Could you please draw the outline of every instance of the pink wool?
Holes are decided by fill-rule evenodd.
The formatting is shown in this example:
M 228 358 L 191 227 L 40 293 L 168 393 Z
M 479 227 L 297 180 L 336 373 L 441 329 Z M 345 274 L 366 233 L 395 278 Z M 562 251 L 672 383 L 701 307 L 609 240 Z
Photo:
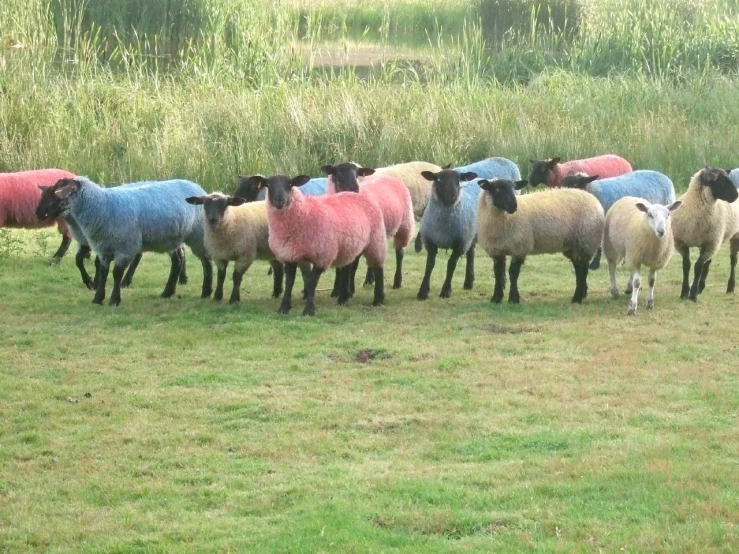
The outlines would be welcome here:
M 378 206 L 365 195 L 348 192 L 315 197 L 305 195 L 295 186 L 291 192 L 291 201 L 285 208 L 277 209 L 268 200 L 267 207 L 269 234 L 269 245 L 276 258 L 282 263 L 312 263 L 324 270 L 330 267 L 343 267 L 354 261 L 360 254 L 365 256 L 369 267 L 383 267 L 387 252 L 386 237 L 382 214 Z
M 394 238 L 394 246 L 395 250 L 405 248 L 410 242 L 415 232 L 415 223 L 412 200 L 409 190 L 400 179 L 382 174 L 376 173 L 367 177 L 361 178 L 359 182 L 360 193 L 372 199 L 379 207 L 382 213 L 387 236 Z M 332 176 L 328 176 L 327 195 L 335 194 L 335 187 Z
M 608 154 L 579 160 L 572 160 L 558 164 L 552 174 L 551 180 L 548 186 L 553 187 L 560 187 L 562 179 L 567 176 L 569 172 L 582 172 L 588 175 L 598 175 L 600 179 L 615 177 L 632 171 L 632 167 L 628 161 L 620 156 Z
M 75 175 L 66 171 L 57 169 L 43 169 L 10 173 L 0 173 L 0 227 L 23 228 L 30 229 L 46 227 L 56 224 L 60 233 L 68 237 L 70 235 L 66 222 L 60 218 L 54 221 L 41 221 L 36 217 L 35 212 L 41 197 L 39 186 L 53 186 L 58 180 L 66 178 L 73 178 Z

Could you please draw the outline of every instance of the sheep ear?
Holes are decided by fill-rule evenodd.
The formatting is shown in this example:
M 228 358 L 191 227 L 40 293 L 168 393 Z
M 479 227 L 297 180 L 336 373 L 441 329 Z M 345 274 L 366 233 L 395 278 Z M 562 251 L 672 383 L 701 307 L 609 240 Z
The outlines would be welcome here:
M 240 197 L 234 197 L 232 196 L 228 198 L 227 203 L 228 206 L 238 206 L 243 204 L 247 201 L 246 200 Z
M 639 202 L 635 204 L 635 206 L 638 210 L 643 212 L 646 213 L 648 212 L 648 208 L 647 207 L 644 203 L 640 202 Z
M 335 167 L 331 165 L 325 165 L 320 169 L 328 175 L 332 175 L 336 174 Z
M 472 172 L 466 172 L 460 175 L 460 181 L 469 181 L 474 180 L 478 176 L 476 173 Z
M 436 174 L 430 171 L 422 171 L 421 174 L 426 180 L 430 181 L 434 181 L 436 178 Z
M 551 159 L 547 162 L 548 167 L 552 168 L 554 167 L 560 162 L 561 158 L 560 157 L 556 157 Z
M 77 182 L 72 180 L 70 183 L 66 184 L 54 192 L 55 196 L 60 199 L 65 199 L 80 188 L 80 184 Z
M 445 165 L 441 168 L 444 169 L 450 169 L 452 164 L 450 163 Z
M 678 200 L 669 205 L 667 208 L 669 212 L 675 211 L 677 209 L 682 205 L 682 201 Z
M 375 169 L 362 167 L 363 168 L 358 168 L 357 173 L 358 176 L 363 177 L 371 175 L 375 173 Z
M 267 185 L 267 179 L 260 175 L 255 175 L 247 178 L 247 183 L 256 188 L 257 189 L 261 189 L 262 187 Z
M 491 190 L 491 184 L 489 180 L 485 179 L 480 179 L 477 183 L 482 189 L 487 191 Z
M 528 185 L 528 180 L 523 179 L 525 180 L 519 180 L 514 182 L 516 190 L 520 190 L 524 188 Z
M 192 197 L 188 197 L 184 200 L 188 203 L 194 205 L 200 205 L 204 204 L 204 197 L 198 197 L 194 196 Z
M 42 193 L 51 188 L 50 186 L 38 185 L 38 187 L 42 192 Z
M 537 160 L 529 159 L 529 162 L 532 164 L 536 164 L 537 162 Z
M 292 178 L 290 184 L 295 187 L 299 187 L 305 184 L 311 179 L 309 176 L 305 175 L 299 175 L 297 176 Z
M 593 182 L 599 179 L 599 175 L 595 175 L 593 176 L 589 176 L 584 178 L 583 181 L 586 184 Z

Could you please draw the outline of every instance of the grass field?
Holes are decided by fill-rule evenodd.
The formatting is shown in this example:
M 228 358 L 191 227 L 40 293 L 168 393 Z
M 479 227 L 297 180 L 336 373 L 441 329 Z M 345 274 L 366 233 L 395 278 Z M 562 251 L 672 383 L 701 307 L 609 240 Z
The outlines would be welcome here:
M 56 246 L 56 235 L 44 230 L 49 239 L 38 241 L 31 233 L 13 232 L 28 245 L 24 253 L 0 257 L 0 380 L 0 548 L 1 552 L 734 552 L 739 548 L 739 485 L 737 481 L 739 385 L 736 337 L 737 297 L 724 295 L 729 260 L 725 248 L 714 263 L 707 289 L 696 304 L 679 301 L 679 259 L 658 277 L 656 310 L 626 317 L 627 299 L 611 300 L 604 270 L 591 274 L 589 299 L 581 307 L 569 304 L 575 281 L 569 263 L 557 256 L 532 257 L 521 272 L 522 305 L 491 305 L 491 261 L 478 254 L 476 289 L 464 292 L 459 270 L 451 300 L 438 299 L 444 259 L 438 260 L 430 301 L 416 301 L 424 257 L 408 254 L 405 289 L 388 292 L 386 307 L 370 308 L 371 291 L 362 289 L 348 307 L 339 308 L 321 291 L 316 318 L 302 318 L 298 302 L 289 316 L 278 316 L 263 262 L 247 273 L 240 307 L 199 300 L 199 264 L 190 264 L 190 281 L 171 301 L 158 298 L 168 270 L 166 257 L 147 254 L 119 309 L 92 305 L 70 258 L 49 267 L 38 246 Z

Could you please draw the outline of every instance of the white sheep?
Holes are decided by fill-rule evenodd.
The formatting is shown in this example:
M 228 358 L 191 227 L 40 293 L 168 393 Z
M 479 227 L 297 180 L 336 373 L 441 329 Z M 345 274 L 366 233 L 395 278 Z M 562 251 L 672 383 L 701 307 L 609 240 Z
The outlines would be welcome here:
M 729 240 L 731 268 L 726 293 L 734 293 L 735 283 L 735 271 L 739 249 L 739 203 L 735 202 L 739 195 L 737 188 L 725 170 L 711 168 L 707 166 L 692 177 L 686 193 L 680 197 L 682 208 L 674 214 L 672 224 L 675 247 L 682 257 L 683 280 L 680 298 L 695 301 L 704 288 L 711 261 L 725 240 Z M 689 287 L 690 261 L 690 247 L 700 247 L 700 253 L 694 267 L 694 279 Z
M 635 315 L 638 303 L 638 296 L 641 285 L 640 269 L 642 265 L 649 267 L 649 289 L 646 308 L 651 310 L 654 306 L 654 290 L 657 271 L 667 266 L 674 250 L 673 238 L 669 214 L 681 206 L 681 202 L 677 201 L 667 206 L 660 204 L 652 204 L 641 198 L 626 196 L 616 201 L 610 208 L 606 217 L 603 238 L 603 251 L 608 261 L 612 296 L 618 299 L 619 293 L 616 281 L 616 266 L 624 262 L 630 273 L 629 288 L 633 291 L 627 315 Z

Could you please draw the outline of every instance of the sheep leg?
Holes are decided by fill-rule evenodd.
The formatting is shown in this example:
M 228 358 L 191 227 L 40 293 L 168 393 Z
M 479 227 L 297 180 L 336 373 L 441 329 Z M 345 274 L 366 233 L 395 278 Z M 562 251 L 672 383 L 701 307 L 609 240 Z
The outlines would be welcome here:
M 95 270 L 95 274 L 93 280 L 93 289 L 96 290 L 97 288 L 97 283 L 99 282 L 100 262 L 100 258 L 97 256 L 95 256 L 94 263 Z
M 187 266 L 186 262 L 187 256 L 184 247 L 181 247 L 182 255 L 182 267 L 179 278 L 179 284 L 184 285 L 188 283 L 188 279 L 186 267 Z
M 707 277 L 712 260 L 709 260 L 705 262 L 701 276 L 699 284 L 698 294 L 702 293 L 705 288 L 706 282 Z
M 420 230 L 416 237 L 414 244 L 414 248 L 416 253 L 420 253 L 422 251 L 423 247 L 423 242 Z
M 366 270 L 365 280 L 363 286 L 369 286 L 373 284 L 374 282 L 374 273 L 373 269 L 368 266 Z
M 125 275 L 121 283 L 121 287 L 126 288 L 131 285 L 133 276 L 142 257 L 142 253 L 139 251 L 133 259 L 127 270 Z
M 213 274 L 213 270 L 212 263 L 210 259 L 206 257 L 200 258 L 203 270 L 203 282 L 202 287 L 201 298 L 209 298 L 213 290 L 212 286 Z
M 309 274 L 306 286 L 306 303 L 302 316 L 313 316 L 315 313 L 315 293 L 320 277 L 324 270 L 316 265 L 313 268 Z
M 84 265 L 84 260 L 86 256 L 90 253 L 90 247 L 85 245 L 79 245 L 78 250 L 75 256 L 75 263 L 80 273 L 83 283 L 88 289 L 93 290 L 94 288 L 94 284 L 87 271 Z
M 170 253 L 171 265 L 170 275 L 161 296 L 163 298 L 170 298 L 175 294 L 177 282 L 181 271 L 181 252 L 179 249 Z
M 440 298 L 448 298 L 451 296 L 452 288 L 452 280 L 458 261 L 464 252 L 459 248 L 454 247 L 452 251 L 447 264 L 447 268 L 446 277 L 440 293 Z
M 385 296 L 384 289 L 384 276 L 383 267 L 379 267 L 374 269 L 375 274 L 374 283 L 374 293 L 373 306 L 378 306 L 383 304 Z
M 727 293 L 733 293 L 735 289 L 735 275 L 738 255 L 739 253 L 739 239 L 735 239 L 731 241 L 730 263 L 731 265 L 730 270 L 730 274 L 727 286 Z
M 575 292 L 571 301 L 574 303 L 580 303 L 587 297 L 587 275 L 589 268 L 589 262 L 588 257 L 584 259 L 573 259 L 573 264 L 576 276 L 576 287 Z
M 93 300 L 93 304 L 101 304 L 105 298 L 105 290 L 109 269 L 109 260 L 104 258 L 99 261 L 99 266 L 96 279 L 97 279 L 96 290 Z
M 598 249 L 592 261 L 589 266 L 589 269 L 594 270 L 595 270 L 599 269 L 601 260 L 602 250 L 603 249 L 599 248 Z
M 285 271 L 285 289 L 282 301 L 278 310 L 278 313 L 285 314 L 289 313 L 291 308 L 292 292 L 297 269 L 297 264 L 293 263 L 285 263 L 284 269 Z M 305 288 L 307 293 L 308 285 L 308 277 L 305 277 Z
M 404 255 L 403 249 L 396 249 L 396 267 L 393 284 L 393 289 L 400 289 L 402 286 L 402 266 Z
M 241 268 L 235 263 L 232 277 L 233 281 L 233 285 L 232 292 L 229 302 L 231 304 L 235 304 L 240 302 L 240 289 L 243 276 L 247 268 Z
M 301 275 L 303 283 L 302 298 L 304 301 L 306 297 L 306 283 L 310 272 L 311 266 L 310 264 L 304 264 L 300 266 Z
M 335 276 L 334 283 L 330 297 L 334 298 L 339 296 L 340 291 L 341 279 L 341 268 L 335 268 Z
M 360 259 L 359 255 L 354 261 L 351 266 L 350 275 L 350 284 L 349 282 L 350 290 L 350 297 L 353 297 L 355 293 L 355 286 L 356 274 Z
M 491 302 L 498 304 L 502 302 L 505 286 L 506 256 L 499 256 L 494 258 L 493 257 L 494 279 L 494 290 Z
M 690 259 L 690 252 L 689 247 L 684 246 L 679 249 L 682 259 L 683 279 L 681 293 L 681 299 L 687 299 L 689 294 L 690 288 L 689 284 L 690 266 L 691 268 Z
M 424 300 L 428 298 L 430 287 L 430 280 L 432 272 L 433 271 L 438 250 L 437 246 L 434 244 L 429 242 L 427 245 L 427 257 L 425 271 L 421 286 L 417 295 L 418 300 Z
M 633 287 L 632 294 L 628 310 L 627 315 L 635 315 L 637 310 L 638 301 L 638 297 L 639 291 L 641 287 L 641 281 L 640 277 L 639 270 L 634 270 L 632 273 L 632 277 Z
M 649 279 L 649 288 L 646 307 L 649 309 L 654 309 L 654 291 L 656 280 L 656 270 L 650 270 Z
M 338 305 L 343 305 L 347 303 L 350 297 L 350 282 L 351 276 L 352 264 L 349 264 L 341 268 L 339 268 L 340 282 L 338 300 Z
M 706 249 L 702 247 L 699 256 L 694 265 L 694 276 L 692 285 L 690 289 L 689 299 L 695 302 L 699 293 L 700 282 L 706 263 L 709 259 L 708 258 Z
M 67 251 L 71 243 L 71 238 L 65 235 L 62 235 L 62 241 L 57 251 L 54 255 L 52 259 L 52 263 L 59 262 L 63 258 Z
M 611 288 L 610 291 L 611 294 L 614 299 L 618 299 L 620 294 L 619 293 L 616 277 L 616 273 L 617 267 L 616 263 L 609 261 L 609 272 Z
M 520 297 L 518 289 L 518 279 L 521 268 L 526 258 L 522 258 L 512 257 L 509 269 L 509 273 L 510 285 L 508 302 L 512 304 L 518 304 L 520 301 Z
M 269 263 L 272 271 L 273 277 L 273 291 L 272 298 L 279 298 L 282 293 L 283 289 L 283 276 L 284 272 L 282 264 L 276 260 L 271 260 Z
M 469 249 L 466 254 L 466 259 L 465 278 L 463 288 L 465 290 L 470 290 L 473 288 L 475 276 L 474 271 L 475 244 L 473 243 Z
M 113 269 L 113 287 L 109 303 L 110 306 L 118 306 L 121 301 L 121 283 L 124 276 L 127 265 L 126 263 L 122 263 L 116 262 Z
M 229 262 L 222 260 L 217 260 L 216 263 L 217 272 L 216 287 L 213 296 L 213 301 L 221 301 L 223 297 L 223 289 L 228 267 Z

